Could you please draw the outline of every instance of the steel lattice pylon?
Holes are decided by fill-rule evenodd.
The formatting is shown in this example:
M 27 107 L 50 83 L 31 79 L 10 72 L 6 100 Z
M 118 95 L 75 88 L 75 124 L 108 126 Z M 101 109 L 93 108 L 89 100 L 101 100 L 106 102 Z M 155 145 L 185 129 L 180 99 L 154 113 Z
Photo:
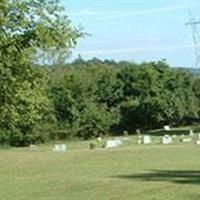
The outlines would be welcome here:
M 200 32 L 199 34 L 200 21 L 197 21 L 194 17 L 192 13 L 191 12 L 189 13 L 190 17 L 188 24 L 187 22 L 186 25 L 191 27 L 192 31 L 192 38 L 194 43 L 195 57 L 196 55 L 195 62 L 195 69 L 200 68 Z

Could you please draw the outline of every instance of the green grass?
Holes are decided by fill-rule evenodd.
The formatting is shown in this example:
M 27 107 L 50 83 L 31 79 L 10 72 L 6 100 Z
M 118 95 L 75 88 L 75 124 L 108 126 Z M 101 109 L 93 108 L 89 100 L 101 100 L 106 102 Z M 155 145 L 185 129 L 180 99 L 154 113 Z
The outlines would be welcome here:
M 154 145 L 136 145 L 136 138 L 132 136 L 131 141 L 127 141 L 125 145 L 116 149 L 102 149 L 88 150 L 89 142 L 72 141 L 67 143 L 69 150 L 65 153 L 53 153 L 51 150 L 53 144 L 44 145 L 40 146 L 38 150 L 32 151 L 22 148 L 15 149 L 15 148 L 0 150 L 0 200 L 66 200 L 140 200 L 175 200 L 179 199 L 184 200 L 200 200 L 200 146 L 193 145 L 193 142 L 189 143 L 180 143 L 178 138 L 174 145 L 161 145 L 158 138 L 154 138 Z

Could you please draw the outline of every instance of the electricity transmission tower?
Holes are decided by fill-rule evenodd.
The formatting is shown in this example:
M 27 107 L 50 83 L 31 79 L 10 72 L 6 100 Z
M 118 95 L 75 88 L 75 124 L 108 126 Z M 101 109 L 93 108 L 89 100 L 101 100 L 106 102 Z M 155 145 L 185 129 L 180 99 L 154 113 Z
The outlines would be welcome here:
M 200 68 L 200 32 L 199 34 L 200 21 L 197 21 L 194 17 L 192 13 L 190 11 L 189 15 L 190 13 L 190 18 L 188 22 L 187 21 L 186 26 L 190 26 L 192 31 L 192 38 L 194 43 L 195 57 L 196 55 L 195 61 L 195 65 L 194 65 L 196 69 L 199 68 Z

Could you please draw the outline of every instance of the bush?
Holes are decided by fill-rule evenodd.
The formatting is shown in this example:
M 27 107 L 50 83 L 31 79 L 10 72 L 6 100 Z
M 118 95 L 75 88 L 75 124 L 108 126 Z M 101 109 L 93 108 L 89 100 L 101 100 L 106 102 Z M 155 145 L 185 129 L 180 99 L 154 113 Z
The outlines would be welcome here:
M 27 146 L 31 144 L 44 143 L 49 137 L 48 135 L 44 134 L 41 130 L 37 129 L 34 129 L 33 132 L 28 132 L 27 130 L 27 133 L 22 132 L 20 129 L 15 129 L 11 131 L 12 130 L 6 129 L 0 129 L 0 144 L 3 145 L 8 145 L 18 147 L 23 147 Z
M 9 143 L 10 139 L 10 135 L 9 130 L 4 129 L 0 129 L 0 144 L 3 145 L 9 145 L 10 141 Z
M 97 143 L 95 142 L 91 142 L 89 145 L 90 150 L 91 149 L 95 149 L 97 147 Z
M 194 127 L 192 128 L 194 133 L 200 133 L 200 126 L 196 126 L 198 127 Z

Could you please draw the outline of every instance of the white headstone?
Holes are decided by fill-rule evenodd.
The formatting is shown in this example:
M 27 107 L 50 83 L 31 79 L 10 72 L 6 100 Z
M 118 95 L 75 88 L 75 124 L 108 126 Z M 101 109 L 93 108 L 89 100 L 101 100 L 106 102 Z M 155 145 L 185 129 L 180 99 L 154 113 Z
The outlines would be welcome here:
M 114 139 L 116 140 L 107 140 L 106 143 L 106 148 L 112 148 L 120 146 L 122 143 L 123 142 L 119 139 Z
M 151 144 L 151 139 L 149 135 L 144 135 L 143 138 L 143 144 Z
M 191 142 L 192 140 L 192 138 L 182 138 L 181 141 L 184 142 Z
M 196 145 L 200 145 L 200 140 L 197 140 L 196 143 Z
M 194 133 L 192 129 L 189 130 L 189 135 L 192 136 L 194 135 Z
M 162 143 L 165 144 L 171 144 L 172 142 L 172 137 L 168 135 L 166 135 L 162 137 Z
M 142 137 L 142 135 L 138 135 L 138 138 L 141 139 Z
M 28 148 L 28 150 L 32 151 L 36 151 L 38 148 L 38 146 L 33 144 L 30 144 Z
M 165 125 L 164 128 L 164 130 L 169 131 L 170 130 L 170 126 L 169 125 Z
M 176 138 L 177 136 L 175 134 L 171 137 L 173 138 Z
M 139 136 L 141 133 L 140 129 L 136 129 L 136 132 Z
M 142 140 L 138 140 L 137 143 L 138 144 L 142 144 Z
M 186 136 L 183 134 L 180 136 L 183 138 Z
M 122 143 L 121 139 L 117 139 L 119 138 L 115 139 L 116 142 L 118 146 L 121 145 L 122 145 Z
M 99 137 L 97 139 L 98 142 L 102 141 L 102 139 L 103 138 Z
M 54 145 L 54 147 L 53 151 L 56 152 L 65 152 L 66 150 L 66 144 L 58 144 Z

